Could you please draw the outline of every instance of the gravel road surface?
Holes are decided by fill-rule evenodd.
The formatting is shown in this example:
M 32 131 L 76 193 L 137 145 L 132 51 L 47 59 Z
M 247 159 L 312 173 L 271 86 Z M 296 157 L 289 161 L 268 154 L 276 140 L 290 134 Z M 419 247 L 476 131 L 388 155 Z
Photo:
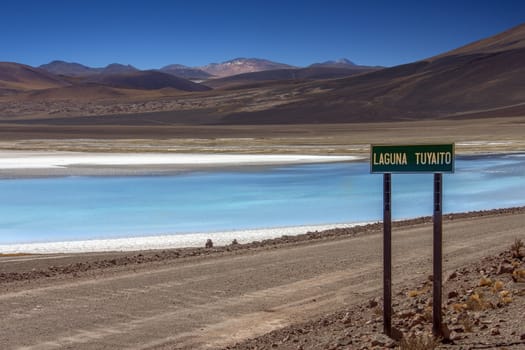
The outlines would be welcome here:
M 0 342 L 2 349 L 199 349 L 220 348 L 298 322 L 302 322 L 382 294 L 382 232 L 375 230 L 354 236 L 296 242 L 269 249 L 245 249 L 237 251 L 122 266 L 112 269 L 99 269 L 83 274 L 72 273 L 57 277 L 0 282 Z M 519 211 L 515 213 L 449 219 L 444 221 L 444 274 L 463 265 L 504 249 L 517 237 L 524 237 L 525 212 Z M 409 282 L 430 274 L 432 270 L 432 227 L 430 223 L 394 228 L 393 237 L 394 291 Z M 70 256 L 40 256 L 0 257 L 0 271 L 26 271 L 78 261 L 82 262 L 108 258 L 108 254 L 81 254 Z M 114 257 L 121 258 L 127 253 L 115 253 Z

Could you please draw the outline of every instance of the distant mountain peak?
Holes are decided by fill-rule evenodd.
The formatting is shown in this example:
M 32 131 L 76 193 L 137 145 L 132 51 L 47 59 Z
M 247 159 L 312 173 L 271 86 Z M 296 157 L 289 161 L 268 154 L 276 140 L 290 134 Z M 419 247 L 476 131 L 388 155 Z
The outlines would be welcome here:
M 107 74 L 116 74 L 130 72 L 138 71 L 138 69 L 131 65 L 127 64 L 128 65 L 117 63 L 112 63 L 103 68 L 102 73 Z
M 211 77 L 212 75 L 200 69 L 196 68 L 192 68 L 184 65 L 178 64 L 171 64 L 161 68 L 160 71 L 177 77 L 198 81 L 207 79 Z
M 319 63 L 315 63 L 310 66 L 312 67 L 322 67 L 341 68 L 345 68 L 356 67 L 357 65 L 353 62 L 346 58 L 342 58 L 335 60 L 331 60 Z
M 49 63 L 41 65 L 38 68 L 42 69 L 50 73 L 58 75 L 75 76 L 79 77 L 88 75 L 93 74 L 94 70 L 91 68 L 78 63 L 72 62 L 68 62 L 60 60 L 54 60 Z
M 356 65 L 355 63 L 346 58 L 341 58 L 339 59 L 331 62 L 333 62 L 339 64 Z
M 136 68 L 129 64 L 125 65 L 127 64 L 115 63 L 110 63 L 112 64 L 108 64 L 105 68 L 131 68 L 137 70 Z
M 171 69 L 187 69 L 191 67 L 185 65 L 179 64 L 169 64 L 171 65 L 167 65 L 161 68 L 160 70 Z
M 223 77 L 246 73 L 258 72 L 261 71 L 281 69 L 294 68 L 293 66 L 264 59 L 254 58 L 237 57 L 237 58 L 219 63 L 212 63 L 202 67 L 197 67 L 197 68 L 217 77 Z

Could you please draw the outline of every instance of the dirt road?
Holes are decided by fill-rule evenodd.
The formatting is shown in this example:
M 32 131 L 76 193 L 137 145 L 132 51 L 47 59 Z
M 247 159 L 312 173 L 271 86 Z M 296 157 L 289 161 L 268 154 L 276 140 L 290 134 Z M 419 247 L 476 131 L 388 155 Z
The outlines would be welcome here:
M 0 285 L 0 342 L 2 349 L 196 349 L 216 348 L 258 335 L 288 324 L 308 319 L 382 294 L 382 236 L 379 231 L 351 237 L 291 244 L 279 248 L 174 260 L 160 264 L 133 265 L 119 270 L 97 272 L 89 276 L 16 282 Z M 508 247 L 515 237 L 524 237 L 525 213 L 509 215 L 492 215 L 466 219 L 445 220 L 444 227 L 444 274 L 466 263 Z M 422 224 L 411 227 L 395 229 L 393 234 L 394 292 L 403 284 L 431 273 L 431 224 Z M 0 262 L 4 270 L 43 262 L 59 264 L 61 258 L 3 257 Z

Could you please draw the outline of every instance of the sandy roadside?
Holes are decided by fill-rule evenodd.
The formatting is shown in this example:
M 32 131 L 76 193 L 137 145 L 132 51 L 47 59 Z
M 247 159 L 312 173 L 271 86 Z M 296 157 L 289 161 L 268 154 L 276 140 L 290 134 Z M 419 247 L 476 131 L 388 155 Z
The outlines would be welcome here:
M 74 348 L 79 349 L 205 349 L 221 347 L 295 323 L 305 321 L 360 303 L 381 294 L 381 225 L 372 225 L 361 229 L 332 230 L 325 233 L 313 233 L 308 236 L 287 237 L 254 244 L 207 249 L 71 255 L 67 256 L 9 257 L 0 258 L 0 310 L 4 316 L 0 322 L 0 340 L 6 349 Z M 444 220 L 445 270 L 447 274 L 459 267 L 504 248 L 516 237 L 523 237 L 524 208 L 509 210 L 453 215 Z M 428 275 L 431 270 L 431 226 L 429 217 L 394 226 L 394 283 L 396 289 Z M 9 279 L 14 272 L 19 278 Z

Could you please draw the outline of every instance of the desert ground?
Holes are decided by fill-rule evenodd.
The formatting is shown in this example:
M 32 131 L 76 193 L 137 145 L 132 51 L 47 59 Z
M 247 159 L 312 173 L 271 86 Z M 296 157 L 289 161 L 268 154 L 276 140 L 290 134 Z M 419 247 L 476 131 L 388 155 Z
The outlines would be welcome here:
M 231 347 L 242 349 L 270 348 L 299 349 L 333 348 L 340 349 L 383 348 L 386 343 L 371 343 L 381 336 L 381 324 L 378 318 L 382 292 L 382 232 L 380 223 L 361 227 L 326 231 L 253 243 L 210 248 L 196 248 L 118 253 L 91 253 L 87 254 L 0 256 L 0 313 L 0 341 L 3 349 L 217 349 Z M 504 251 L 517 238 L 524 238 L 525 209 L 514 209 L 445 216 L 444 225 L 444 277 L 457 274 L 486 257 Z M 400 301 L 408 288 L 425 285 L 432 270 L 432 226 L 430 217 L 394 224 L 393 244 L 394 310 L 400 311 Z M 519 336 L 525 333 L 522 321 L 502 329 L 503 341 L 514 341 L 515 349 L 525 347 Z M 523 306 L 523 298 L 515 294 L 515 303 L 496 310 L 516 311 L 495 317 L 519 317 Z M 502 344 L 502 338 L 488 336 L 477 343 L 491 344 Z M 347 332 L 341 335 L 328 326 L 347 324 Z M 491 270 L 471 272 L 476 281 Z M 251 339 L 284 328 L 287 333 L 271 333 L 265 338 Z M 348 313 L 354 326 L 341 319 Z M 524 284 L 513 287 L 517 294 Z M 461 344 L 461 337 L 455 337 L 456 344 Z M 341 337 L 351 338 L 339 343 Z M 512 318 L 503 321 L 512 324 Z
M 525 118 L 521 115 L 515 117 L 494 116 L 490 118 L 468 119 L 445 119 L 441 120 L 373 123 L 320 124 L 270 125 L 259 125 L 255 127 L 247 125 L 198 125 L 178 124 L 152 125 L 130 125 L 132 118 L 123 120 L 121 124 L 112 123 L 105 125 L 78 124 L 76 118 L 64 125 L 44 123 L 38 124 L 24 124 L 2 123 L 0 130 L 0 150 L 72 151 L 93 152 L 149 152 L 271 154 L 364 155 L 368 156 L 370 144 L 455 143 L 457 153 L 479 153 L 525 151 Z

